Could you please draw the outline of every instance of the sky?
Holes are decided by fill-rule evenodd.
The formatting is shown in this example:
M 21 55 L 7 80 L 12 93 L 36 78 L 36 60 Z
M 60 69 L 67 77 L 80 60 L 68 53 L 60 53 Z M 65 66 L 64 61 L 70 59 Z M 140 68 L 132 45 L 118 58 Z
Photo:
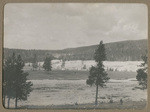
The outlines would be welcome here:
M 4 12 L 4 48 L 31 49 L 37 49 L 56 50 L 61 49 L 78 47 L 85 46 L 94 45 L 98 44 L 102 39 L 104 43 L 116 42 L 119 41 L 131 40 L 148 39 L 148 15 L 147 6 L 143 4 L 126 4 L 128 3 L 123 4 L 101 3 L 10 3 L 5 5 Z

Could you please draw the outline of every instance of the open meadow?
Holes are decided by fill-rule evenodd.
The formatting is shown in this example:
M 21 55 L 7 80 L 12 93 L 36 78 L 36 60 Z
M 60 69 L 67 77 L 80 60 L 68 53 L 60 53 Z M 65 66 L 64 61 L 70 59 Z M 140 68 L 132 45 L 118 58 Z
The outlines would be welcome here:
M 39 70 L 24 70 L 29 73 L 28 80 L 32 82 L 33 84 L 33 90 L 29 96 L 27 101 L 24 101 L 18 102 L 18 107 L 20 104 L 21 108 L 25 107 L 26 108 L 51 108 L 55 109 L 55 108 L 59 109 L 66 108 L 101 108 L 105 109 L 116 108 L 120 109 L 127 108 L 135 108 L 141 109 L 145 107 L 146 105 L 147 94 L 146 90 L 141 90 L 135 77 L 136 77 L 136 72 L 120 71 L 109 71 L 107 72 L 110 79 L 104 88 L 99 88 L 98 101 L 98 105 L 94 107 L 95 95 L 95 90 L 96 92 L 95 86 L 90 87 L 86 83 L 86 79 L 88 78 L 89 72 L 89 71 L 64 70 L 55 70 L 48 72 L 49 71 Z M 13 108 L 14 104 L 14 102 L 12 99 L 11 101 L 11 105 Z M 120 99 L 124 100 L 123 101 L 123 105 L 120 105 Z M 110 100 L 114 101 L 112 102 L 114 103 L 110 103 Z

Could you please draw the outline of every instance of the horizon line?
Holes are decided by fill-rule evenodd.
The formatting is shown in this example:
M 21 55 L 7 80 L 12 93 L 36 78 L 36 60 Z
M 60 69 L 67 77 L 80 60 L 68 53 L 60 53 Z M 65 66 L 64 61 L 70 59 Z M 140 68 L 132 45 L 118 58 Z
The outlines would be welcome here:
M 70 49 L 80 48 L 84 47 L 88 47 L 97 45 L 99 44 L 94 44 L 92 45 L 88 45 L 76 47 L 73 47 L 61 49 L 30 49 L 16 48 L 11 48 L 3 47 L 3 49 L 9 49 L 22 50 L 37 50 L 50 51 L 58 51 Z M 104 43 L 103 41 L 104 44 L 115 43 L 121 42 L 132 41 L 137 41 L 144 40 L 148 40 L 148 37 L 147 39 L 143 39 L 133 40 L 125 40 L 121 41 L 109 42 Z

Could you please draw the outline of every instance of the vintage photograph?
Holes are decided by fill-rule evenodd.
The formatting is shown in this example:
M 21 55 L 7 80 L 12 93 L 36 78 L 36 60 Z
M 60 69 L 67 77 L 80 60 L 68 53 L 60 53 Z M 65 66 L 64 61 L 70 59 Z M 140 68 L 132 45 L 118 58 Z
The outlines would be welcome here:
M 8 109 L 56 109 L 145 109 L 147 104 L 147 86 L 148 64 L 148 10 L 146 4 L 134 3 L 10 3 L 5 5 L 4 10 L 4 36 L 2 76 L 2 97 L 3 106 Z

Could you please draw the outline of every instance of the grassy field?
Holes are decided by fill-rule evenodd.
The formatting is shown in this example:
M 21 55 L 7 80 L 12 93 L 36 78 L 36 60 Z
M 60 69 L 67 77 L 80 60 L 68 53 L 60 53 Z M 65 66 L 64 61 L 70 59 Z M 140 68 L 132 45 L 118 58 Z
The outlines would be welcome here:
M 26 70 L 27 73 L 28 71 L 29 75 L 28 79 L 31 80 L 42 80 L 44 79 L 55 80 L 53 79 L 58 80 L 83 80 L 87 79 L 89 75 L 89 71 L 81 71 L 65 70 L 56 70 L 48 72 L 47 71 L 39 70 L 34 71 L 30 70 Z M 126 79 L 135 78 L 136 76 L 136 72 L 132 72 L 118 71 L 108 71 L 108 73 L 107 71 L 108 75 L 110 78 L 111 79 L 121 80 Z
M 58 70 L 54 70 L 49 72 L 41 70 L 34 70 L 36 71 L 28 70 L 24 70 L 29 73 L 28 80 L 30 80 L 33 84 L 33 90 L 29 96 L 27 101 L 22 101 L 18 102 L 18 105 L 22 108 L 41 108 L 62 109 L 134 109 L 141 109 L 145 108 L 147 99 L 147 91 L 145 90 L 137 89 L 138 85 L 139 86 L 137 81 L 136 80 L 136 72 L 132 72 L 108 71 L 108 75 L 110 79 L 104 88 L 99 88 L 98 101 L 98 106 L 94 106 L 95 96 L 95 86 L 90 87 L 86 83 L 86 79 L 88 78 L 89 72 L 87 71 L 80 71 Z M 14 105 L 14 101 L 12 99 L 11 101 L 11 107 L 15 106 Z M 120 99 L 123 99 L 123 105 L 119 104 Z M 114 103 L 109 103 L 110 99 L 112 99 Z
M 73 105 L 59 105 L 45 106 L 41 106 L 29 105 L 19 107 L 21 108 L 31 108 L 35 109 L 35 108 L 39 109 L 37 108 L 42 109 L 50 109 L 48 108 L 56 110 L 59 109 L 75 109 L 79 110 L 81 109 L 85 110 L 96 109 L 141 109 L 139 110 L 146 108 L 146 102 L 144 101 L 145 102 L 141 101 L 140 102 L 134 101 L 127 101 L 129 102 L 125 102 L 121 105 L 119 102 L 109 103 L 102 103 L 96 106 L 92 103 L 87 104 Z

